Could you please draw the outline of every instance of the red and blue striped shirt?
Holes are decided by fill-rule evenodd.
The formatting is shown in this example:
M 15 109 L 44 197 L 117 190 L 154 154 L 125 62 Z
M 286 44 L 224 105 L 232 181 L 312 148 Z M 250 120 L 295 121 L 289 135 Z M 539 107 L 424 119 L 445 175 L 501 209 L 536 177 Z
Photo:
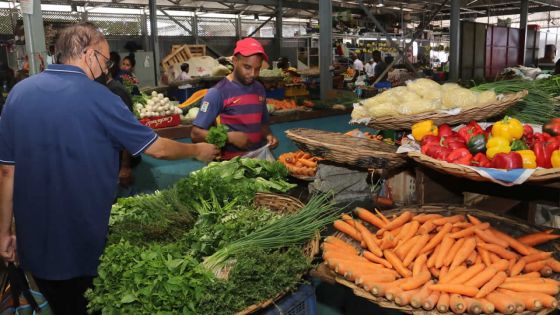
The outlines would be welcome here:
M 202 101 L 201 108 L 193 124 L 198 127 L 204 129 L 208 129 L 218 121 L 222 124 L 228 127 L 230 131 L 237 131 L 244 132 L 252 143 L 246 152 L 228 143 L 223 149 L 222 158 L 227 159 L 242 155 L 263 146 L 265 141 L 261 129 L 263 124 L 268 123 L 268 113 L 266 105 L 265 89 L 260 82 L 256 81 L 252 84 L 247 86 L 235 81 L 225 78 L 212 87 Z

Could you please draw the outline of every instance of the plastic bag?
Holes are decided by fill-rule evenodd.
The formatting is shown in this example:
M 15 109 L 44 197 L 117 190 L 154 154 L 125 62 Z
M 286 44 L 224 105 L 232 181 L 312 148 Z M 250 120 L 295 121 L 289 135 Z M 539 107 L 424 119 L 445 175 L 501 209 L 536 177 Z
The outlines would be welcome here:
M 249 152 L 242 156 L 244 158 L 250 158 L 269 161 L 274 161 L 276 160 L 272 153 L 270 149 L 269 144 L 266 144 L 266 145 L 256 150 L 252 151 Z

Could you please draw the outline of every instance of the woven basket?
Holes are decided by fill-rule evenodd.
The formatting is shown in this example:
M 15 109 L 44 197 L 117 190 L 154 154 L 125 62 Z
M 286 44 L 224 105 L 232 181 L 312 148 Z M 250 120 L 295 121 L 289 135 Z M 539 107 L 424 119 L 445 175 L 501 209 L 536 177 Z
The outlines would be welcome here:
M 390 217 L 395 216 L 406 210 L 416 213 L 438 213 L 447 216 L 458 214 L 468 214 L 473 215 L 482 220 L 489 223 L 494 227 L 515 237 L 518 237 L 525 234 L 539 231 L 539 230 L 516 218 L 470 208 L 446 205 L 427 205 L 420 207 L 409 207 L 399 208 L 382 212 L 385 216 Z M 356 285 L 352 282 L 348 281 L 332 272 L 336 282 L 352 289 L 355 295 L 366 299 L 385 308 L 395 309 L 407 314 L 422 315 L 450 315 L 454 312 L 441 313 L 436 310 L 428 311 L 421 309 L 416 309 L 409 306 L 399 306 L 383 297 L 379 297 L 375 296 Z M 553 241 L 537 246 L 537 248 L 546 251 L 553 251 L 557 259 L 560 254 L 560 242 Z M 334 235 L 354 244 L 356 248 L 360 248 L 359 244 L 338 231 Z M 525 311 L 523 314 L 532 314 L 543 315 L 555 311 L 551 309 L 544 309 L 538 312 Z M 558 273 L 553 277 L 558 280 Z M 378 230 L 374 227 L 373 230 Z
M 386 116 L 382 117 L 372 118 L 366 126 L 381 130 L 409 130 L 414 123 L 424 120 L 433 120 L 436 125 L 446 123 L 451 125 L 463 123 L 466 123 L 472 120 L 484 120 L 499 115 L 505 111 L 528 94 L 527 89 L 519 92 L 505 95 L 503 99 L 493 104 L 482 107 L 475 107 L 463 110 L 457 115 L 451 115 L 440 112 L 432 112 L 413 115 Z
M 287 137 L 294 141 L 299 148 L 303 151 L 324 159 L 330 161 L 351 166 L 363 168 L 387 169 L 393 169 L 401 167 L 407 163 L 406 156 L 401 154 L 396 153 L 397 146 L 390 145 L 381 141 L 377 141 L 345 135 L 341 133 L 337 133 L 311 129 L 298 128 L 286 130 Z
M 294 197 L 286 195 L 273 194 L 267 193 L 257 193 L 254 199 L 254 206 L 266 208 L 274 212 L 287 213 L 292 213 L 298 211 L 305 206 L 301 201 Z M 282 298 L 288 291 L 284 291 L 279 293 L 275 296 L 265 301 L 252 305 L 235 314 L 237 315 L 245 315 L 254 313 L 267 307 Z M 315 237 L 304 246 L 303 250 L 306 256 L 311 260 L 319 253 L 320 247 L 320 236 L 318 232 Z M 303 275 L 295 275 L 294 276 L 300 277 Z
M 435 159 L 419 152 L 408 152 L 408 156 L 418 163 L 422 165 L 443 173 L 469 179 L 474 181 L 485 182 L 492 182 L 491 180 L 482 176 L 475 171 L 463 165 L 448 162 Z M 560 168 L 551 168 L 549 169 L 536 169 L 534 173 L 525 182 L 539 182 L 557 179 L 560 178 Z

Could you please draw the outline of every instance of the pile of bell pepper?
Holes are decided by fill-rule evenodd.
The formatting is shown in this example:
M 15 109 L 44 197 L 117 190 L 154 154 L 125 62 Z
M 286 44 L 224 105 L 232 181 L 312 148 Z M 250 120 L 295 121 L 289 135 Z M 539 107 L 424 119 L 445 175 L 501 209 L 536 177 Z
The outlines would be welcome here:
M 507 116 L 484 130 L 475 120 L 455 131 L 447 124 L 436 126 L 430 119 L 412 125 L 412 137 L 421 144 L 421 152 L 433 158 L 459 164 L 481 167 L 486 167 L 504 169 L 527 168 L 535 168 L 540 167 L 545 168 L 560 167 L 560 118 L 555 118 L 543 125 L 542 133 L 535 132 L 531 126 L 527 124 L 523 125 L 519 120 Z

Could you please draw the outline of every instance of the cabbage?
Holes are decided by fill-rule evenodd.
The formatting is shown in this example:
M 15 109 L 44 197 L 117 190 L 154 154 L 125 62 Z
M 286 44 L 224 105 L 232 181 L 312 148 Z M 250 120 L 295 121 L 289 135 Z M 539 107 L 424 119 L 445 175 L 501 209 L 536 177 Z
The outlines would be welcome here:
M 194 120 L 197 116 L 199 112 L 199 108 L 198 107 L 194 107 L 190 109 L 189 110 L 186 116 L 187 119 L 191 119 Z

